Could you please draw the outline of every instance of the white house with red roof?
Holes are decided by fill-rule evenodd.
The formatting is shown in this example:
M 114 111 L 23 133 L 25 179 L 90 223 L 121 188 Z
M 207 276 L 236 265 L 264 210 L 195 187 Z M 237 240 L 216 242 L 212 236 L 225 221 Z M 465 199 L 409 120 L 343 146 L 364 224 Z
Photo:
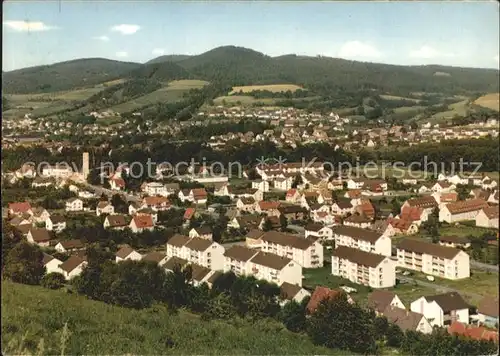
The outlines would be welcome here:
M 130 229 L 135 233 L 139 233 L 147 230 L 152 231 L 154 228 L 154 224 L 153 219 L 151 215 L 145 215 L 135 215 L 132 219 L 129 225 Z
M 27 202 L 19 202 L 9 203 L 8 206 L 9 211 L 9 216 L 19 215 L 26 214 L 32 215 L 32 207 L 30 203 L 26 201 Z
M 287 191 L 285 201 L 291 203 L 299 203 L 301 200 L 301 196 L 300 192 L 296 189 L 292 188 Z
M 112 178 L 109 180 L 110 188 L 113 190 L 124 190 L 125 188 L 125 182 L 123 178 Z

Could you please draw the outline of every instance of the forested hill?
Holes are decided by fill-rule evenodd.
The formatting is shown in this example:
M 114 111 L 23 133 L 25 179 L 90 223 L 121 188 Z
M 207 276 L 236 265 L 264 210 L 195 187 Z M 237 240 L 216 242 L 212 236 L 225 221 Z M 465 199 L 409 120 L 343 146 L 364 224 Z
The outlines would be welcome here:
M 401 66 L 353 61 L 327 57 L 311 57 L 291 55 L 272 57 L 243 47 L 223 46 L 195 56 L 165 56 L 159 57 L 145 64 L 126 63 L 101 59 L 88 59 L 59 63 L 49 66 L 35 67 L 4 73 L 4 91 L 8 93 L 25 93 L 64 90 L 83 85 L 88 85 L 128 76 L 150 78 L 157 80 L 170 79 L 201 79 L 228 85 L 275 84 L 283 83 L 300 85 L 323 92 L 341 90 L 375 89 L 390 92 L 415 91 L 438 92 L 499 92 L 499 71 L 492 69 L 478 69 L 431 65 L 427 66 Z
M 100 58 L 88 58 L 68 61 L 47 65 L 26 68 L 2 73 L 2 79 L 3 91 L 6 93 L 37 93 L 50 92 L 73 89 L 87 86 L 91 86 L 120 78 L 132 70 L 143 66 L 138 63 L 124 62 Z

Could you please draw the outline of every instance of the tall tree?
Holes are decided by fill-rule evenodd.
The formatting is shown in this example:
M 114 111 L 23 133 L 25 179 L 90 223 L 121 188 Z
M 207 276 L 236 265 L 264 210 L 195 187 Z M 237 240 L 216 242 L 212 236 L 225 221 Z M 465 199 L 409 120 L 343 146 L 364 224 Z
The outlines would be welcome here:
M 17 244 L 8 252 L 3 270 L 3 276 L 10 279 L 15 282 L 34 285 L 39 284 L 45 272 L 45 268 L 43 262 L 43 252 L 36 246 L 32 245 L 24 241 L 22 241 Z

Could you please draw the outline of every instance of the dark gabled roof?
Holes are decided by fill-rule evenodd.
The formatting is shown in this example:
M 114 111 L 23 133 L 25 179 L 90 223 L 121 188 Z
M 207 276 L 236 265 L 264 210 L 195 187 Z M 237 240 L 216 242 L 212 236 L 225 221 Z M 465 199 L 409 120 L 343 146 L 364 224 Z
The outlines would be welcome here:
M 321 230 L 324 226 L 323 224 L 317 223 L 310 223 L 306 225 L 305 228 L 306 231 L 312 231 L 317 232 Z
M 198 227 L 194 228 L 193 228 L 197 233 L 201 235 L 212 234 L 212 228 L 210 226 L 206 225 Z
M 338 246 L 334 251 L 333 249 L 332 255 L 341 259 L 346 259 L 359 265 L 371 267 L 377 267 L 387 257 L 382 255 L 367 252 L 357 249 L 344 246 Z
M 72 240 L 60 241 L 60 244 L 66 249 L 77 249 L 85 247 L 82 241 L 78 239 L 74 239 Z
M 117 227 L 126 226 L 127 224 L 127 222 L 124 215 L 108 215 L 106 218 L 111 228 L 112 227 Z
M 146 261 L 150 261 L 158 263 L 162 261 L 166 256 L 164 253 L 155 251 L 149 253 L 142 258 L 142 260 Z
M 332 229 L 335 234 L 346 236 L 359 240 L 367 241 L 371 243 L 375 243 L 382 235 L 382 234 L 374 231 L 360 228 L 357 227 L 341 225 Z
M 246 235 L 246 237 L 253 239 L 257 239 L 261 238 L 264 234 L 264 232 L 260 230 L 256 229 L 251 229 Z
M 231 247 L 225 251 L 224 256 L 238 261 L 242 261 L 244 262 L 249 261 L 252 257 L 258 253 L 258 251 L 244 247 L 236 245 Z
M 280 287 L 280 294 L 282 299 L 292 300 L 297 294 L 301 291 L 302 287 L 288 283 L 289 282 L 283 282 Z
M 192 272 L 192 279 L 198 282 L 202 281 L 211 271 L 210 269 L 194 263 L 191 264 Z
M 219 277 L 223 275 L 223 273 L 219 271 L 215 271 L 209 278 L 207 281 L 207 283 L 213 284 Z
M 72 255 L 74 256 L 69 257 L 69 259 L 62 263 L 59 267 L 61 269 L 68 273 L 69 273 L 81 264 L 86 261 L 85 260 L 78 256 Z
M 271 268 L 275 270 L 281 270 L 292 261 L 291 259 L 279 256 L 275 254 L 260 251 L 256 256 L 251 259 L 251 262 L 260 265 Z
M 271 243 L 273 243 L 284 246 L 288 246 L 300 249 L 305 250 L 314 244 L 318 240 L 312 237 L 305 238 L 295 235 L 287 234 L 275 231 L 268 231 L 263 235 L 262 240 Z
M 31 228 L 30 231 L 34 241 L 37 242 L 42 242 L 49 241 L 51 238 L 49 231 L 44 228 Z
M 368 297 L 368 306 L 374 310 L 378 312 L 383 313 L 384 311 L 390 304 L 396 296 L 396 294 L 390 291 L 380 290 L 374 290 Z
M 426 208 L 436 207 L 439 205 L 438 204 L 434 197 L 430 196 L 423 196 L 425 197 L 421 197 L 407 200 L 408 205 L 411 207 Z
M 116 256 L 120 258 L 124 259 L 128 256 L 133 252 L 135 251 L 134 249 L 129 246 L 125 246 L 116 252 Z
M 173 270 L 175 266 L 179 266 L 181 269 L 186 265 L 188 264 L 188 261 L 184 259 L 174 256 L 167 260 L 167 261 L 163 266 L 166 270 L 173 271 Z
M 191 238 L 187 236 L 178 234 L 176 234 L 170 238 L 167 243 L 167 245 L 169 245 L 177 247 L 181 247 L 187 244 Z
M 186 243 L 185 247 L 196 251 L 204 251 L 208 249 L 214 242 L 211 240 L 195 237 L 196 238 L 192 238 Z
M 461 295 L 455 292 L 448 292 L 450 293 L 438 294 L 440 295 L 426 296 L 424 297 L 429 303 L 434 301 L 440 306 L 444 313 L 446 313 L 454 310 L 467 309 L 471 308 L 471 305 L 464 300 Z
M 52 215 L 48 218 L 52 221 L 52 223 L 56 224 L 65 222 L 65 218 L 63 216 L 59 215 Z
M 54 257 L 45 253 L 43 253 L 43 264 L 45 265 L 54 259 L 55 259 Z
M 443 246 L 429 242 L 420 240 L 412 239 L 404 239 L 398 244 L 397 248 L 402 250 L 414 252 L 420 254 L 427 254 L 439 257 L 446 259 L 453 259 L 461 250 L 451 247 Z
M 499 316 L 499 300 L 498 296 L 497 298 L 489 296 L 488 297 L 484 297 L 479 303 L 477 308 L 478 312 L 479 313 L 492 317 L 498 318 Z
M 413 311 L 395 307 L 389 306 L 383 311 L 383 315 L 387 318 L 390 323 L 394 323 L 400 327 L 403 332 L 409 330 L 416 331 L 418 326 L 420 322 L 424 316 L 422 314 L 414 312 Z

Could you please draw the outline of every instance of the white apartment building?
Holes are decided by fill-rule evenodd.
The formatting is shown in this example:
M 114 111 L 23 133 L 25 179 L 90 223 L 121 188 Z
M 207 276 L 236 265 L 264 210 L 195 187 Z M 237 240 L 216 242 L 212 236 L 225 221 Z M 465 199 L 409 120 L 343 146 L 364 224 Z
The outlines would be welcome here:
M 262 251 L 276 254 L 283 257 L 290 258 L 304 268 L 319 268 L 323 266 L 323 246 L 320 242 L 319 238 L 314 236 L 310 236 L 306 238 L 299 236 L 273 231 L 268 231 L 261 237 L 262 245 Z
M 404 239 L 397 247 L 397 262 L 399 267 L 411 269 L 439 277 L 453 280 L 466 278 L 470 277 L 470 262 L 469 255 L 463 251 L 455 248 L 440 245 L 420 240 L 412 239 Z
M 237 275 L 251 275 L 258 279 L 262 279 L 280 285 L 284 282 L 300 286 L 302 285 L 302 267 L 297 263 L 288 258 L 282 257 L 271 253 L 261 252 L 251 249 L 239 246 L 233 246 L 225 252 L 224 272 L 232 271 Z
M 224 254 L 225 250 L 223 246 L 214 241 L 196 237 L 191 238 L 187 236 L 176 234 L 167 242 L 167 257 L 178 257 L 207 268 L 214 270 L 224 270 Z
M 73 173 L 73 172 L 72 168 L 68 165 L 62 164 L 64 165 L 56 165 L 52 166 L 48 165 L 43 167 L 42 170 L 42 175 L 46 177 L 65 178 L 70 177 Z
M 147 194 L 151 196 L 157 196 L 157 195 L 165 197 L 169 195 L 169 192 L 165 185 L 161 183 L 157 182 L 147 182 L 149 183 L 145 183 L 142 190 Z
M 452 322 L 457 321 L 465 324 L 469 324 L 469 310 L 471 307 L 458 293 L 453 292 L 443 294 L 430 296 L 423 296 L 411 303 L 411 311 L 423 314 L 432 326 L 442 327 L 446 325 L 450 325 Z
M 498 206 L 494 206 L 487 208 L 483 208 L 477 215 L 475 219 L 476 223 L 476 226 L 488 228 L 493 228 L 498 229 L 499 227 L 499 210 Z
M 349 280 L 354 283 L 369 286 L 373 288 L 386 288 L 393 287 L 396 283 L 396 262 L 389 257 L 377 254 L 367 252 L 357 249 L 344 246 L 339 246 L 332 252 L 332 274 Z
M 488 208 L 489 206 L 487 202 L 481 199 L 470 199 L 472 200 L 460 201 L 454 203 L 450 203 L 441 208 L 439 212 L 439 221 L 444 221 L 450 223 L 458 222 L 459 221 L 474 220 L 480 211 L 484 208 Z
M 65 202 L 65 210 L 68 211 L 83 211 L 83 201 L 80 199 L 76 198 L 72 198 Z
M 333 228 L 333 237 L 334 237 L 336 246 L 344 246 L 358 249 L 363 251 L 382 255 L 390 257 L 392 253 L 392 241 L 388 236 L 374 231 L 351 226 L 342 225 Z

